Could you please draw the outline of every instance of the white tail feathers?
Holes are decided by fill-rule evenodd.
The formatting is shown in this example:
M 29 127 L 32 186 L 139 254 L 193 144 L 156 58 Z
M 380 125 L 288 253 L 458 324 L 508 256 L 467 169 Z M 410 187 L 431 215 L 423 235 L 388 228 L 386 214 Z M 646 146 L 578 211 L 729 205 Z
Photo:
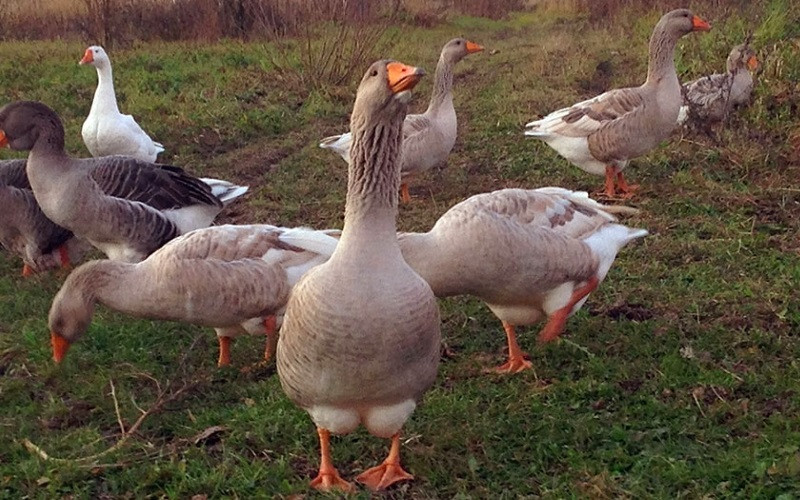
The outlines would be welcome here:
M 352 134 L 348 132 L 344 134 L 326 137 L 320 142 L 319 147 L 326 149 L 330 149 L 339 154 L 345 161 L 349 163 L 350 159 L 349 151 L 352 140 Z
M 165 147 L 161 143 L 154 141 L 152 141 L 152 145 L 153 144 L 157 151 L 157 153 L 160 153 L 165 151 Z
M 630 228 L 620 224 L 610 224 L 601 228 L 590 236 L 583 240 L 592 250 L 599 260 L 598 277 L 601 281 L 604 279 L 615 259 L 618 252 L 632 240 L 646 236 L 649 232 L 644 229 Z
M 677 122 L 678 125 L 683 125 L 686 121 L 688 117 L 688 106 L 685 105 L 680 107 Z
M 249 190 L 249 186 L 239 186 L 227 181 L 210 178 L 201 178 L 200 180 L 202 181 L 210 187 L 213 195 L 219 199 L 224 205 L 228 205 L 234 200 L 244 195 Z
M 294 228 L 285 230 L 279 237 L 282 242 L 304 250 L 312 252 L 328 257 L 332 255 L 338 243 L 338 239 L 325 233 L 326 232 L 305 228 Z
M 634 215 L 640 213 L 640 209 L 619 205 L 604 205 L 589 197 L 589 194 L 585 191 L 573 191 L 559 187 L 542 187 L 534 190 L 546 194 L 560 196 L 576 204 L 602 212 L 607 215 L 609 220 L 616 220 L 615 215 Z

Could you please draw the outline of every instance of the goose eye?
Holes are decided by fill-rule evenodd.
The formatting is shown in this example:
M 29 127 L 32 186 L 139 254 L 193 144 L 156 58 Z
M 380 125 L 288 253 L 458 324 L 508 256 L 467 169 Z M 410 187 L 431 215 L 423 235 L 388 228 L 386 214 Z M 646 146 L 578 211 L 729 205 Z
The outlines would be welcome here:
M 373 70 L 370 75 L 374 77 L 378 75 L 378 71 L 377 70 Z

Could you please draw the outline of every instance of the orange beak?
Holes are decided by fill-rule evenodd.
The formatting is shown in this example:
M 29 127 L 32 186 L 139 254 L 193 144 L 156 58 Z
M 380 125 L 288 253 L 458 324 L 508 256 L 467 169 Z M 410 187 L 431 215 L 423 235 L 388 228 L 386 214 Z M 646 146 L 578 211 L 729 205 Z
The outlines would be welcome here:
M 747 65 L 750 71 L 755 70 L 758 68 L 759 64 L 757 59 L 756 56 L 752 56 L 748 59 L 747 64 Z
M 409 66 L 399 62 L 392 62 L 387 65 L 388 81 L 389 86 L 394 94 L 396 94 L 413 88 L 425 74 L 424 70 L 421 68 Z
M 55 363 L 60 363 L 63 359 L 66 353 L 70 346 L 69 341 L 59 334 L 51 331 L 51 341 L 53 353 L 53 359 Z
M 466 41 L 466 47 L 467 53 L 472 53 L 479 52 L 484 50 L 484 47 L 480 45 L 470 41 Z
M 81 65 L 93 62 L 93 53 L 91 49 L 87 49 L 83 57 L 79 62 Z
M 3 130 L 0 130 L 0 148 L 5 147 L 9 145 L 9 142 Z
M 693 16 L 692 21 L 693 31 L 709 31 L 711 28 L 710 24 L 705 21 L 697 16 Z

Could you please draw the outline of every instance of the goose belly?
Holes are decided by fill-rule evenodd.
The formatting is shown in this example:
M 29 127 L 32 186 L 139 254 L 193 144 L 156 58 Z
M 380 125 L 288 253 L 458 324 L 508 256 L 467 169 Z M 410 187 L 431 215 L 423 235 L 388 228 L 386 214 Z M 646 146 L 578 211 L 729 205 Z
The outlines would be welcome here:
M 440 337 L 438 307 L 428 286 L 413 271 L 405 276 L 364 276 L 355 280 L 351 274 L 327 273 L 324 265 L 312 270 L 294 289 L 288 305 L 278 344 L 277 366 L 282 386 L 289 397 L 308 411 L 317 424 L 334 432 L 348 432 L 363 422 L 371 432 L 383 435 L 389 430 L 398 429 L 413 410 L 413 404 L 434 381 L 438 365 Z
M 589 143 L 586 137 L 573 137 L 557 135 L 553 135 L 544 139 L 546 143 L 568 161 L 582 170 L 595 175 L 604 175 L 607 163 L 599 160 L 594 156 L 590 150 Z

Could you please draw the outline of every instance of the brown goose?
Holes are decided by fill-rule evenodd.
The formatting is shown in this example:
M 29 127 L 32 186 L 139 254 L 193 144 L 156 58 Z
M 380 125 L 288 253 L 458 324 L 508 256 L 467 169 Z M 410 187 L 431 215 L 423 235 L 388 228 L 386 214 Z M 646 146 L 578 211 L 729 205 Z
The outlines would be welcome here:
M 665 14 L 656 25 L 650 40 L 648 71 L 646 82 L 638 87 L 611 90 L 596 97 L 554 112 L 541 119 L 526 124 L 525 135 L 542 139 L 563 157 L 583 170 L 598 175 L 605 175 L 605 195 L 615 197 L 615 181 L 624 197 L 631 197 L 637 186 L 628 186 L 622 172 L 629 160 L 645 154 L 656 147 L 674 129 L 682 101 L 680 86 L 674 64 L 674 50 L 679 38 L 693 31 L 707 31 L 711 26 L 687 9 L 678 9 Z
M 731 51 L 727 59 L 727 73 L 714 74 L 703 77 L 683 85 L 684 105 L 681 107 L 677 123 L 682 124 L 690 117 L 699 122 L 709 124 L 723 121 L 731 110 L 738 106 L 746 106 L 749 102 L 753 87 L 753 78 L 751 71 L 758 69 L 758 61 L 754 52 L 747 43 L 735 46 Z
M 549 187 L 532 190 L 508 189 L 473 196 L 449 209 L 428 233 L 400 233 L 399 242 L 403 256 L 410 266 L 426 280 L 437 297 L 467 294 L 481 298 L 502 322 L 507 336 L 509 361 L 495 370 L 506 373 L 519 372 L 532 366 L 516 341 L 515 326 L 533 324 L 546 317 L 548 321 L 538 337 L 543 342 L 555 339 L 563 331 L 567 318 L 579 309 L 593 290 L 603 281 L 619 250 L 629 242 L 648 233 L 644 230 L 632 229 L 617 223 L 611 212 L 636 211 L 626 207 L 604 206 L 589 198 L 587 193 Z
M 87 249 L 85 245 L 78 242 L 70 231 L 55 224 L 43 214 L 35 199 L 26 175 L 26 160 L 0 160 L 0 211 L 4 213 L 0 226 L 0 244 L 11 252 L 21 256 L 24 263 L 22 275 L 26 276 L 58 267 L 67 267 L 73 262 L 80 260 Z
M 445 162 L 455 143 L 457 132 L 457 122 L 452 93 L 454 65 L 467 55 L 484 50 L 482 46 L 462 38 L 456 38 L 449 41 L 442 49 L 434 77 L 433 90 L 428 108 L 423 114 L 407 115 L 403 127 L 403 138 L 401 172 L 401 201 L 408 203 L 411 199 L 408 189 L 408 182 L 413 176 Z M 324 138 L 319 147 L 331 149 L 338 153 L 349 163 L 352 134 L 349 132 L 345 134 Z
M 53 301 L 49 317 L 54 360 L 60 363 L 71 344 L 77 341 L 88 329 L 96 304 L 100 303 L 112 309 L 138 317 L 179 321 L 216 328 L 220 347 L 218 365 L 223 366 L 230 363 L 230 339 L 243 332 L 268 335 L 267 357 L 270 352 L 270 342 L 274 346 L 275 314 L 285 305 L 290 289 L 307 270 L 327 260 L 339 240 L 323 232 L 300 228 L 290 229 L 264 225 L 223 225 L 193 231 L 171 241 L 141 262 L 134 264 L 104 260 L 88 262 L 71 273 Z
M 71 159 L 64 150 L 64 128 L 58 116 L 43 103 L 19 100 L 0 109 L 0 146 L 8 145 L 14 150 L 30 150 L 26 170 L 35 197 L 44 214 L 54 222 L 87 240 L 113 260 L 138 262 L 176 236 L 209 225 L 230 198 L 221 199 L 213 195 L 212 189 L 201 180 L 176 167 L 149 163 L 123 156 L 114 156 L 86 159 Z M 241 194 L 242 190 L 233 190 L 233 197 Z
M 343 234 L 331 259 L 307 274 L 292 291 L 277 347 L 277 365 L 282 387 L 291 400 L 308 412 L 317 427 L 322 456 L 319 474 L 310 484 L 317 489 L 352 489 L 352 485 L 340 477 L 331 460 L 329 440 L 331 434 L 350 433 L 361 423 L 375 436 L 392 439 L 391 451 L 383 464 L 365 471 L 356 479 L 377 491 L 397 481 L 413 478 L 401 467 L 399 455 L 399 432 L 424 393 L 434 382 L 438 366 L 440 336 L 438 306 L 429 286 L 405 262 L 398 247 L 396 225 L 402 128 L 411 89 L 423 74 L 422 70 L 391 61 L 379 61 L 372 65 L 361 80 L 351 118 L 353 139 Z

